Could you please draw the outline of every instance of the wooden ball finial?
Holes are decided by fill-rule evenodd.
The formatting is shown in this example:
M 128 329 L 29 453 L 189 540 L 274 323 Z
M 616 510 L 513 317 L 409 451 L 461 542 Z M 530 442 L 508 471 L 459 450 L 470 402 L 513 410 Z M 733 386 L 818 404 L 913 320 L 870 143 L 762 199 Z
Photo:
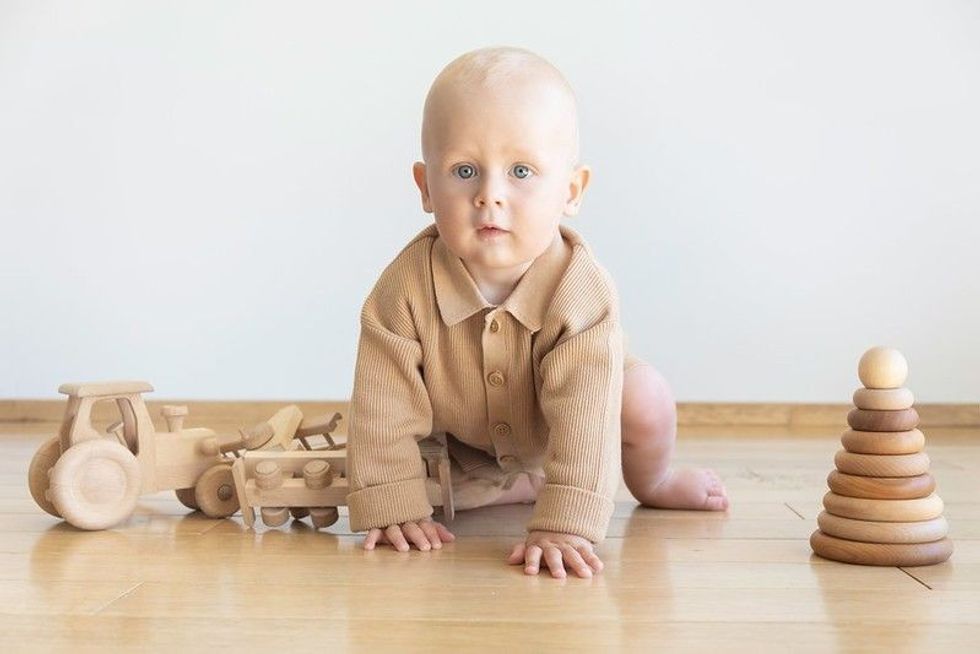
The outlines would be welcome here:
M 903 387 L 908 375 L 908 365 L 904 356 L 896 349 L 881 346 L 877 346 L 866 351 L 859 361 L 858 372 L 861 383 L 868 389 L 891 389 Z

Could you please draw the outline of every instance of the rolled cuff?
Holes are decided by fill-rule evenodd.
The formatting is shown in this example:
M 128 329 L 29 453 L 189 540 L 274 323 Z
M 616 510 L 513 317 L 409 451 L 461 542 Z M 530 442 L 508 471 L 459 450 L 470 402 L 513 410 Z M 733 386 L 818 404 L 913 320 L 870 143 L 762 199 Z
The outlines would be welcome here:
M 385 528 L 391 525 L 423 519 L 432 515 L 433 509 L 428 500 L 424 478 L 417 478 L 376 486 L 370 486 L 348 494 L 347 499 L 349 510 L 350 529 L 355 532 L 364 531 L 373 528 Z
M 538 530 L 574 534 L 598 544 L 604 539 L 615 505 L 611 499 L 603 495 L 575 487 L 555 484 L 546 484 L 537 497 L 535 511 L 526 528 L 530 531 Z

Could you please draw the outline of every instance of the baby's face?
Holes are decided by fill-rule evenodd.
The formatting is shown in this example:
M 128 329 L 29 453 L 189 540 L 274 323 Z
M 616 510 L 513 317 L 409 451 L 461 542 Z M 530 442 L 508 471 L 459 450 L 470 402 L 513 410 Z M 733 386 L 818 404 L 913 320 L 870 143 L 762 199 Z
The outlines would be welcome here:
M 519 275 L 555 240 L 561 216 L 575 214 L 590 172 L 585 167 L 576 168 L 577 138 L 574 109 L 567 96 L 552 86 L 527 82 L 494 92 L 483 88 L 451 89 L 443 93 L 427 115 L 426 140 L 423 147 L 425 163 L 416 163 L 415 172 L 425 211 L 433 213 L 440 235 L 452 252 L 466 263 L 472 274 L 499 278 L 511 271 Z

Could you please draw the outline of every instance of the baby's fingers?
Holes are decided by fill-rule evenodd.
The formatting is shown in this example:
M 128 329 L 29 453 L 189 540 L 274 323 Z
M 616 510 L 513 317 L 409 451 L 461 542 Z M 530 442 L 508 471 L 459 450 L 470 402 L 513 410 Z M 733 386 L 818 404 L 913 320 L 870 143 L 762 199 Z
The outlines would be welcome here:
M 437 522 L 431 523 L 434 524 L 440 539 L 445 542 L 451 542 L 455 540 L 455 536 L 449 531 L 447 527 Z
M 408 551 L 410 548 L 405 538 L 399 525 L 391 525 L 385 529 L 385 535 L 390 543 L 399 551 Z
M 413 522 L 408 522 L 403 525 L 403 532 L 416 546 L 419 550 L 424 551 L 431 549 L 431 546 L 427 536 L 419 525 Z
M 576 548 L 579 553 L 586 564 L 588 564 L 595 573 L 601 572 L 604 568 L 604 564 L 595 552 L 588 548 L 583 546 L 583 547 Z
M 542 554 L 542 549 L 536 545 L 531 545 L 525 549 L 525 574 L 538 574 L 540 566 L 540 562 Z
M 508 558 L 508 563 L 512 565 L 520 564 L 524 562 L 525 546 L 525 542 L 517 542 L 514 547 Z
M 580 553 L 569 545 L 562 546 L 562 549 L 565 564 L 575 572 L 582 578 L 590 578 L 593 576 L 591 568 L 584 560 Z
M 422 521 L 419 526 L 433 549 L 439 549 L 442 547 L 442 543 L 434 522 Z
M 363 546 L 364 550 L 373 550 L 382 537 L 382 531 L 378 528 L 371 528 L 365 539 Z
M 557 547 L 549 546 L 544 552 L 544 558 L 553 577 L 558 578 L 565 578 L 567 575 L 564 564 L 562 552 Z

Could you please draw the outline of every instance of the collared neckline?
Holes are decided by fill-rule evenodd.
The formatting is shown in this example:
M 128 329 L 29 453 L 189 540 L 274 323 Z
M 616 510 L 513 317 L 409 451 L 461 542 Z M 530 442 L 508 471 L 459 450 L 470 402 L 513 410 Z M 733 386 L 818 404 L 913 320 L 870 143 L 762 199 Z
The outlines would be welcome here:
M 515 317 L 524 327 L 533 332 L 540 330 L 548 307 L 569 263 L 574 246 L 585 243 L 576 232 L 564 225 L 559 225 L 559 232 L 550 246 L 532 264 L 520 279 L 512 292 L 499 307 Z M 432 269 L 436 299 L 444 324 L 452 326 L 480 311 L 495 306 L 486 300 L 460 258 L 454 255 L 438 235 L 438 230 L 434 224 L 422 232 L 426 235 L 433 234 L 437 236 L 432 247 Z

